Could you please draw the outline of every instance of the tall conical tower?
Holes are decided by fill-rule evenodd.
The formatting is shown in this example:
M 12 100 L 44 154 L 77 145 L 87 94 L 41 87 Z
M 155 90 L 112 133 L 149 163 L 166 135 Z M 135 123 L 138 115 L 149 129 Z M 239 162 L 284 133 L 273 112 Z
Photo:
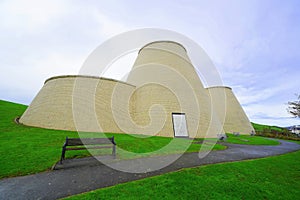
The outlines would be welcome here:
M 189 137 L 214 137 L 218 134 L 222 133 L 222 128 L 217 118 L 212 116 L 211 102 L 210 97 L 201 82 L 187 54 L 186 50 L 181 44 L 171 41 L 156 41 L 146 45 L 140 50 L 131 72 L 128 77 L 127 82 L 137 87 L 133 94 L 136 104 L 134 107 L 133 114 L 134 121 L 141 126 L 146 126 L 155 118 L 159 118 L 161 123 L 155 126 L 163 128 L 156 134 L 161 135 L 174 136 L 176 127 L 176 117 L 181 118 L 173 115 L 185 115 L 185 120 L 182 116 L 181 119 L 186 121 Z

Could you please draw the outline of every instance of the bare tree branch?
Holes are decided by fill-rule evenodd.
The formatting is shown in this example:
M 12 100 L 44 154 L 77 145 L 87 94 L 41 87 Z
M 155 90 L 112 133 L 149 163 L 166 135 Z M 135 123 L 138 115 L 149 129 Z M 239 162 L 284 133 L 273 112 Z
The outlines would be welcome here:
M 288 106 L 287 111 L 292 115 L 295 117 L 296 117 L 300 118 L 300 95 L 295 95 L 297 96 L 297 100 L 296 101 L 292 101 L 288 102 Z

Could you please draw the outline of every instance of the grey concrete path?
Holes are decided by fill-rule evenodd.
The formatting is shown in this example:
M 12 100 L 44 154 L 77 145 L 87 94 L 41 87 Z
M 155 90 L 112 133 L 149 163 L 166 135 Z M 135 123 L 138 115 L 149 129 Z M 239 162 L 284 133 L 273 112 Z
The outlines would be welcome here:
M 90 163 L 86 161 L 86 165 L 64 169 L 40 173 L 21 177 L 9 178 L 0 180 L 0 199 L 55 199 L 65 197 L 71 195 L 85 192 L 122 183 L 127 182 L 182 169 L 192 167 L 208 164 L 235 161 L 258 158 L 277 155 L 295 151 L 300 149 L 300 145 L 295 143 L 280 140 L 281 145 L 273 146 L 260 146 L 248 145 L 230 144 L 226 143 L 228 149 L 221 151 L 212 151 L 204 159 L 199 159 L 198 153 L 190 153 L 184 154 L 178 159 L 170 165 L 162 169 L 156 171 L 143 173 L 128 173 L 116 170 L 99 163 L 91 162 Z M 173 155 L 150 158 L 144 158 L 114 162 L 115 166 L 122 165 L 134 166 L 138 163 L 147 163 L 160 162 L 170 158 L 175 155 Z

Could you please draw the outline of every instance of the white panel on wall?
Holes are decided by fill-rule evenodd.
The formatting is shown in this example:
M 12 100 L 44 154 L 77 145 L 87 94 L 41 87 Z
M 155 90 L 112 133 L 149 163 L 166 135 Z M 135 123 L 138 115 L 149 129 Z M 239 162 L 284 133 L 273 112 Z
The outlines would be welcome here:
M 184 113 L 179 113 L 177 114 L 173 113 L 172 116 L 173 120 L 173 124 L 175 137 L 188 137 L 188 134 L 186 121 L 186 117 Z

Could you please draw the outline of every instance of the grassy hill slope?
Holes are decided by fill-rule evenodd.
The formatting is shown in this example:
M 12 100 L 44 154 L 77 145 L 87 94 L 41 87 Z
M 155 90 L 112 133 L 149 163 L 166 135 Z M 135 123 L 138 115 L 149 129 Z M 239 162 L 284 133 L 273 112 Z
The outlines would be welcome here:
M 51 168 L 52 165 L 60 159 L 61 148 L 65 140 L 66 136 L 77 138 L 79 137 L 77 132 L 71 131 L 53 130 L 26 126 L 14 123 L 14 119 L 19 116 L 26 110 L 28 106 L 0 100 L 0 140 L 1 144 L 0 149 L 0 155 L 2 159 L 2 162 L 0 166 L 0 178 L 12 176 L 24 175 L 44 171 Z M 142 138 L 144 137 L 135 137 L 127 134 L 105 133 L 105 135 L 110 136 L 114 135 L 118 148 L 120 148 L 127 151 L 127 152 L 118 153 L 118 158 L 125 159 L 151 155 L 151 152 L 158 150 L 170 143 L 172 140 L 176 144 L 173 148 L 169 148 L 154 155 L 159 155 L 185 152 L 185 146 L 190 145 L 186 152 L 198 152 L 201 147 L 205 146 L 205 144 L 194 143 L 193 140 L 188 140 L 176 138 L 156 137 Z M 276 142 L 257 137 L 243 136 L 237 138 L 232 136 L 228 140 L 228 142 L 250 144 L 269 144 L 274 145 L 278 143 Z M 84 150 L 82 151 L 75 151 L 67 152 L 66 158 L 90 156 L 90 152 Z M 219 150 L 227 148 L 219 144 L 215 144 L 214 150 Z M 88 132 L 85 137 L 90 137 Z M 132 152 L 138 154 L 134 155 L 131 155 Z M 100 149 L 99 155 L 103 153 Z
M 21 116 L 24 111 L 26 110 L 27 106 L 0 100 L 0 154 L 2 161 L 0 167 L 0 178 L 12 176 L 24 175 L 44 171 L 51 168 L 52 165 L 60 159 L 61 152 L 61 148 L 67 136 L 71 138 L 79 138 L 78 133 L 73 131 L 69 131 L 53 130 L 26 126 L 14 123 L 14 119 L 18 116 Z M 186 140 L 177 138 L 155 137 L 136 137 L 126 134 L 106 133 L 104 134 L 110 137 L 114 134 L 117 147 L 127 151 L 126 152 L 119 153 L 117 149 L 117 157 L 123 159 L 146 156 L 150 154 L 159 155 L 185 152 L 187 146 L 188 147 L 187 152 L 198 152 L 201 146 L 202 147 L 206 145 L 193 143 L 193 140 Z M 67 152 L 66 158 L 89 156 L 90 154 L 87 150 L 81 151 L 73 151 Z M 153 151 L 161 149 L 171 142 L 175 142 L 172 148 L 166 148 L 157 154 Z M 216 143 L 213 150 L 218 150 L 225 149 L 226 147 Z M 102 154 L 104 150 L 100 150 L 96 153 Z M 88 132 L 83 137 L 90 137 Z M 132 152 L 138 154 L 131 155 Z
M 300 139 L 297 135 L 290 132 L 285 128 L 280 127 L 276 126 L 271 126 L 254 123 L 252 123 L 253 126 L 256 132 L 256 135 L 259 136 L 275 138 L 282 139 L 298 141 L 300 141 Z
M 284 128 L 276 126 L 272 126 L 259 124 L 251 122 L 251 123 L 253 127 L 256 131 L 261 131 L 268 130 L 281 131 L 285 130 Z
M 59 158 L 61 147 L 66 136 L 66 131 L 59 131 L 25 126 L 16 124 L 14 120 L 17 116 L 21 116 L 24 111 L 26 110 L 27 106 L 23 105 L 0 100 L 0 140 L 1 144 L 0 149 L 0 154 L 2 161 L 0 168 L 0 178 L 10 176 L 23 175 L 43 171 L 50 168 Z M 75 137 L 78 137 L 76 133 L 69 132 L 67 135 Z

